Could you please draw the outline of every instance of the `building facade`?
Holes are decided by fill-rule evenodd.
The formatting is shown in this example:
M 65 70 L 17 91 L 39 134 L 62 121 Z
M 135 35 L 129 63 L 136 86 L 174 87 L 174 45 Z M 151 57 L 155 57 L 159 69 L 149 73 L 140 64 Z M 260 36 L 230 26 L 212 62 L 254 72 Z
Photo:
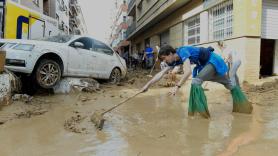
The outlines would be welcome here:
M 69 33 L 71 34 L 75 34 L 79 35 L 88 33 L 87 32 L 87 29 L 83 14 L 80 5 L 78 4 L 78 0 L 69 0 L 69 18 L 69 28 L 70 26 Z
M 44 37 L 54 35 L 60 33 L 78 35 L 87 34 L 87 29 L 83 14 L 81 9 L 77 0 L 1 0 L 0 5 L 1 37 L 12 38 L 27 38 L 31 39 Z M 22 25 L 18 22 L 18 18 L 23 18 L 19 16 L 24 16 L 25 20 L 25 25 L 19 30 L 18 25 Z M 17 31 L 20 31 L 22 30 L 22 35 L 18 35 Z M 12 10 L 16 10 L 14 14 Z M 5 7 L 6 9 L 6 14 L 5 11 Z M 7 3 L 12 2 L 14 3 Z
M 125 0 L 115 0 L 115 10 L 113 14 L 116 15 L 111 19 L 113 19 L 113 23 L 111 28 L 111 32 L 110 39 L 109 41 L 112 48 L 120 53 L 127 51 L 129 51 L 129 42 L 125 39 L 127 38 L 126 33 L 128 26 L 127 22 L 128 22 L 127 14 L 128 8 L 127 1 Z
M 217 45 L 217 41 L 224 41 L 228 48 L 238 52 L 242 60 L 242 65 L 239 71 L 240 80 L 251 82 L 259 79 L 260 75 L 267 76 L 278 74 L 278 0 L 193 0 L 185 0 L 181 1 L 171 0 L 131 0 L 129 3 L 128 15 L 133 19 L 127 31 L 128 39 L 131 43 L 132 52 L 143 50 L 146 44 L 150 44 L 153 48 L 157 45 L 169 44 L 176 48 L 185 45 L 203 46 L 206 47 L 211 46 L 215 48 L 216 52 L 220 51 Z
M 70 10 L 69 6 L 70 4 L 69 0 L 55 0 L 54 2 L 52 1 L 54 0 L 45 0 L 48 1 L 49 6 L 53 6 L 54 7 L 49 9 L 54 11 L 49 11 L 51 12 L 50 16 L 54 18 L 58 21 L 58 26 L 59 30 L 65 33 L 65 34 L 69 34 L 70 25 L 69 24 L 70 20 L 70 16 L 69 14 Z M 55 14 L 55 15 L 53 14 L 54 12 Z M 55 4 L 51 4 L 53 3 L 54 3 Z

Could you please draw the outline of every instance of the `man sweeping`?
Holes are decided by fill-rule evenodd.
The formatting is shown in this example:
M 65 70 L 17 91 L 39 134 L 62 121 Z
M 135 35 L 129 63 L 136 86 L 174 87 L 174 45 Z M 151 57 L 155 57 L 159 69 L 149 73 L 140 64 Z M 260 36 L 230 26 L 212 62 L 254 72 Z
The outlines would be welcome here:
M 188 46 L 181 47 L 176 50 L 169 45 L 164 45 L 160 50 L 159 57 L 161 60 L 166 62 L 169 66 L 165 68 L 154 76 L 141 90 L 142 92 L 146 92 L 150 86 L 160 80 L 163 76 L 165 74 L 174 67 L 179 65 L 183 65 L 183 69 L 184 73 L 182 77 L 170 93 L 172 95 L 176 95 L 177 92 L 190 76 L 192 74 L 192 81 L 190 93 L 188 113 L 189 116 L 193 116 L 196 112 L 200 113 L 203 117 L 207 118 L 211 117 L 207 105 L 207 100 L 202 87 L 202 83 L 205 81 L 210 81 L 217 82 L 225 86 L 225 88 L 229 89 L 231 92 L 233 100 L 233 112 L 248 113 L 252 113 L 252 105 L 248 101 L 245 95 L 237 85 L 233 85 L 227 74 L 228 69 L 222 57 L 214 53 L 214 48 L 208 48 Z M 191 67 L 191 63 L 196 65 L 192 72 Z

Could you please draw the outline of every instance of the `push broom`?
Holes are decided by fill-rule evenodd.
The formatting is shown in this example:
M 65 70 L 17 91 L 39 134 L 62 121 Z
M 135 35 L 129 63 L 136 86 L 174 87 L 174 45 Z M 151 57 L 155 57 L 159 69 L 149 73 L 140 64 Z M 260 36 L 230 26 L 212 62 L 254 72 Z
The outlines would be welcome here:
M 102 130 L 104 125 L 105 119 L 104 120 L 104 115 L 110 112 L 118 107 L 122 105 L 128 101 L 132 99 L 138 95 L 142 93 L 143 92 L 137 92 L 137 93 L 121 102 L 115 105 L 107 110 L 103 112 L 99 112 L 99 111 L 94 112 L 92 116 L 91 115 L 91 120 L 95 125 L 95 126 L 98 130 Z

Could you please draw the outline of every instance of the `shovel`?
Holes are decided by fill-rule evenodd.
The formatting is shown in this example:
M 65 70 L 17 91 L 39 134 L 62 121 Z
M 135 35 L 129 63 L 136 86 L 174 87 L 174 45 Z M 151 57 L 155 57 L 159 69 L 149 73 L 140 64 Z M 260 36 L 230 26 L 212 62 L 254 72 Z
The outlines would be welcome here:
M 99 111 L 94 112 L 92 116 L 91 115 L 91 120 L 95 125 L 96 128 L 101 131 L 103 129 L 104 123 L 105 122 L 104 115 L 109 112 L 110 112 L 123 104 L 132 99 L 138 95 L 142 93 L 143 92 L 139 92 L 134 95 L 115 105 L 107 110 L 103 112 L 99 112 Z

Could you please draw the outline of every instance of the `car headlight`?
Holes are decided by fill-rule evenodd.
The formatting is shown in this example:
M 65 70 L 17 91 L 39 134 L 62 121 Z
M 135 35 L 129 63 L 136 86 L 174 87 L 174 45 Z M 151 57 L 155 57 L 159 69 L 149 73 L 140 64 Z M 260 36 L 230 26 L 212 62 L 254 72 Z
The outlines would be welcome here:
M 12 49 L 17 50 L 30 51 L 32 51 L 34 49 L 34 45 L 28 44 L 17 44 L 17 45 L 12 48 Z

